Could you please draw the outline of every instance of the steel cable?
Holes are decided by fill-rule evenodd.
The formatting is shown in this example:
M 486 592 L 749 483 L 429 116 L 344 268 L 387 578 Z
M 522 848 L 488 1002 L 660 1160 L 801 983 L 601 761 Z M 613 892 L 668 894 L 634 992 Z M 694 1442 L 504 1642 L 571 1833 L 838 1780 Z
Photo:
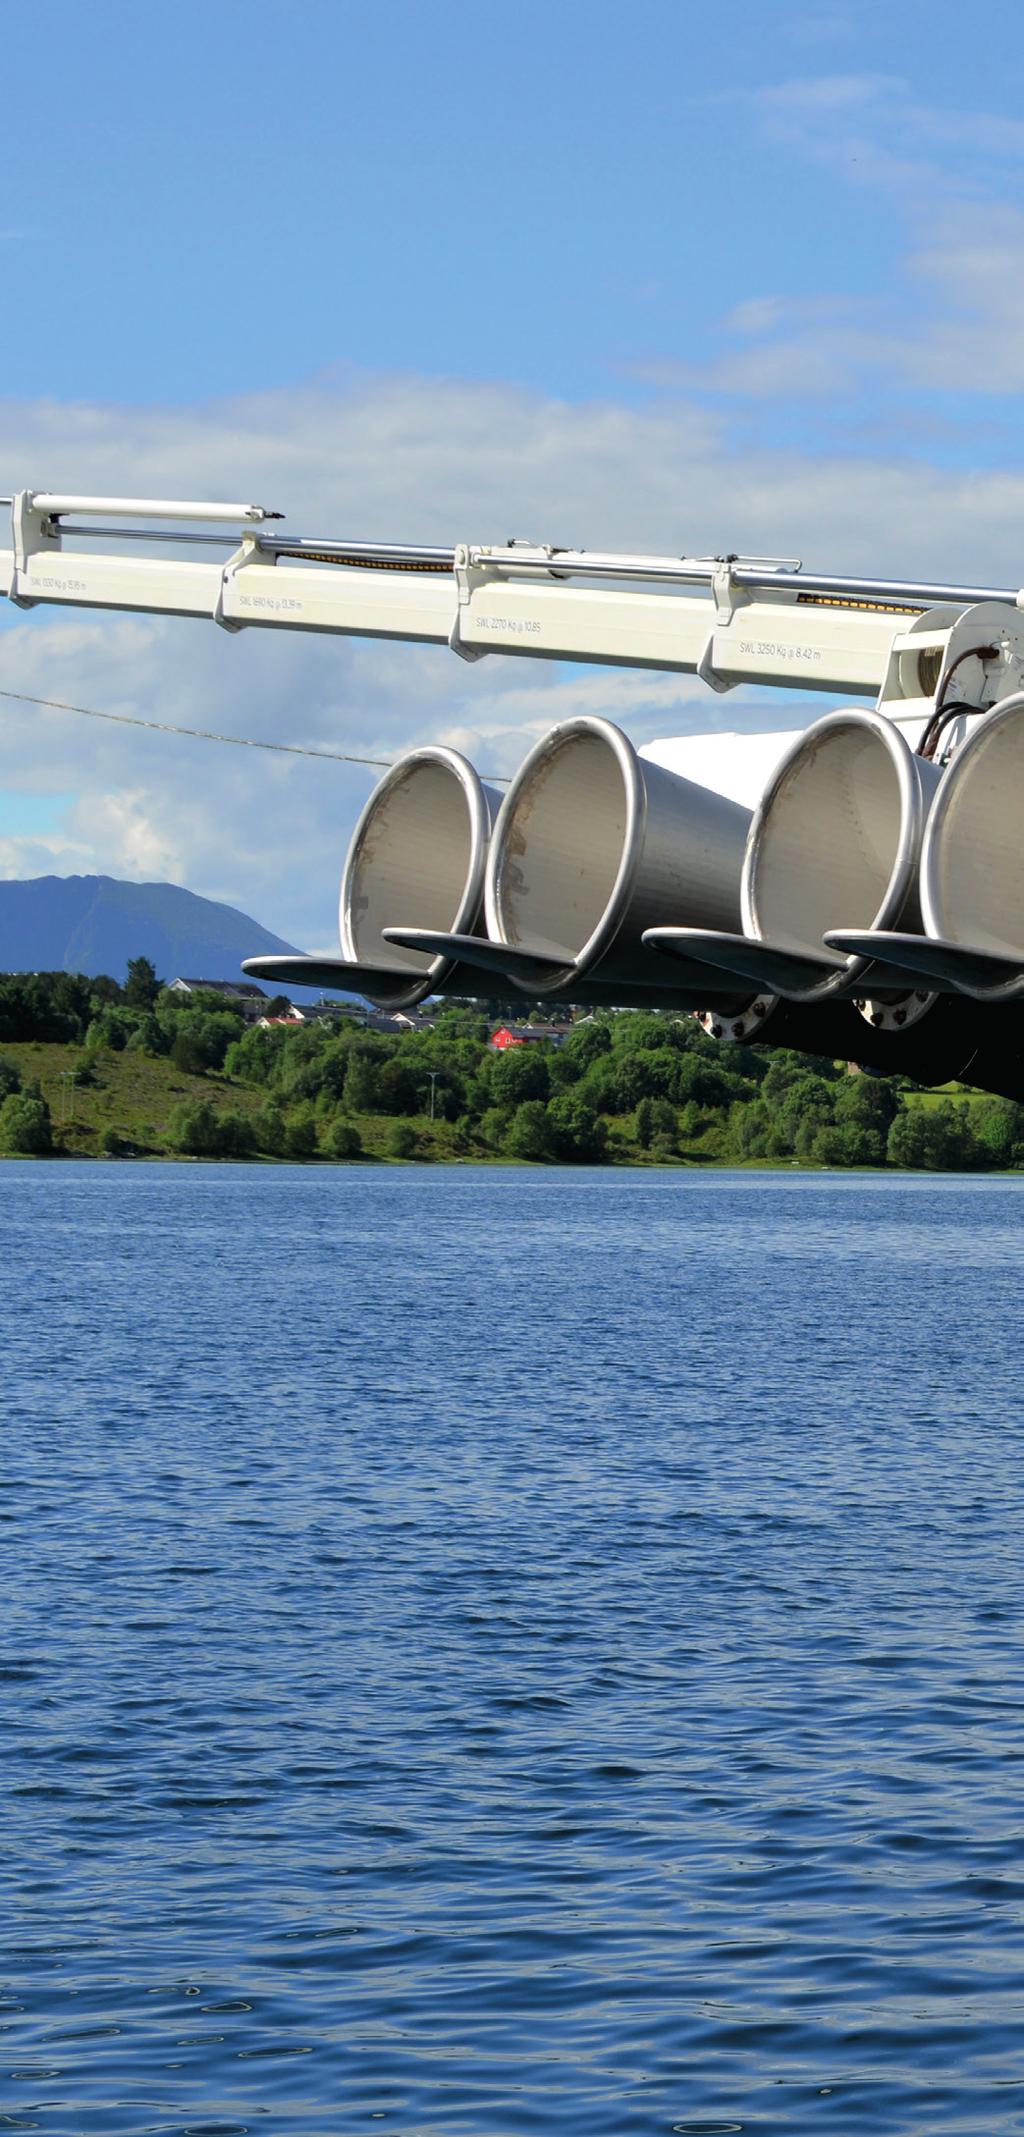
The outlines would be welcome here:
M 70 713 L 118 724 L 123 724 L 158 732 L 278 753 L 294 754 L 304 757 L 349 763 L 379 769 L 389 769 L 394 760 L 376 759 L 360 755 L 229 735 L 172 723 L 154 721 L 137 716 L 119 714 L 0 688 L 0 698 Z M 508 775 L 483 775 L 493 783 L 508 783 Z

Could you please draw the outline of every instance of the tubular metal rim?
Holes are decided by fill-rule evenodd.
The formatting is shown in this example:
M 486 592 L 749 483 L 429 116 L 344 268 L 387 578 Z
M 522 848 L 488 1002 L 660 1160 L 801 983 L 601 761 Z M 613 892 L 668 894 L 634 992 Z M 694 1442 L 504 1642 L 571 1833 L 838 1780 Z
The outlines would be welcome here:
M 612 749 L 622 775 L 626 802 L 626 819 L 619 865 L 601 919 L 574 959 L 540 986 L 531 986 L 529 993 L 538 997 L 559 992 L 588 973 L 609 952 L 620 927 L 641 854 L 646 820 L 646 790 L 638 756 L 628 736 L 612 722 L 598 715 L 579 715 L 550 729 L 527 755 L 513 779 L 496 818 L 486 875 L 485 904 L 487 931 L 496 942 L 509 942 L 501 917 L 500 901 L 506 842 L 519 801 L 537 769 L 578 735 L 596 737 Z
M 868 728 L 887 749 L 897 775 L 900 807 L 900 826 L 896 852 L 881 904 L 869 924 L 872 929 L 891 929 L 903 906 L 917 862 L 924 798 L 916 759 L 904 735 L 889 718 L 872 708 L 842 708 L 824 715 L 798 737 L 772 773 L 752 818 L 741 877 L 741 911 L 744 929 L 756 940 L 771 940 L 762 930 L 758 918 L 754 882 L 756 857 L 764 823 L 795 763 L 822 737 L 849 728 Z M 835 995 L 850 988 L 872 963 L 870 958 L 851 956 L 841 970 L 789 996 L 792 1000 L 811 1001 Z
M 472 764 L 459 752 L 444 745 L 423 745 L 404 753 L 378 781 L 359 816 L 349 845 L 342 876 L 339 904 L 339 935 L 344 954 L 358 961 L 351 919 L 351 889 L 354 871 L 366 835 L 383 800 L 416 764 L 438 765 L 449 771 L 461 787 L 468 806 L 470 822 L 470 859 L 463 894 L 450 929 L 451 933 L 471 932 L 480 910 L 490 828 L 490 819 L 480 778 Z M 424 972 L 395 970 L 396 987 L 407 976 L 410 992 L 421 1000 L 454 969 L 454 961 L 439 954 Z
M 921 906 L 926 934 L 937 939 L 960 940 L 954 934 L 943 909 L 938 864 L 942 832 L 960 781 L 970 771 L 994 730 L 1008 724 L 1024 711 L 1024 691 L 1018 691 L 997 703 L 965 738 L 946 767 L 935 795 L 925 830 L 920 867 Z M 1024 992 L 1024 974 L 1023 970 L 1020 978 L 1002 981 L 990 986 L 963 986 L 961 991 L 970 998 L 992 1002 L 1019 999 Z

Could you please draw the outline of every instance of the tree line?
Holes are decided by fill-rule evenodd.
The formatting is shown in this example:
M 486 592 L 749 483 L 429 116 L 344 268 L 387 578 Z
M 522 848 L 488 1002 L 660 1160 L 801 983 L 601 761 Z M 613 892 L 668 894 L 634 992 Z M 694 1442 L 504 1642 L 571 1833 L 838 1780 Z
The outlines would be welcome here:
M 695 1019 L 661 1011 L 604 1013 L 575 1021 L 561 1045 L 534 1043 L 496 1052 L 477 1003 L 442 1007 L 432 1028 L 399 1036 L 366 1030 L 354 1017 L 268 1029 L 245 1025 L 241 1010 L 214 993 L 185 995 L 163 988 L 147 959 L 136 959 L 124 984 L 63 973 L 0 977 L 0 1045 L 32 1039 L 77 1046 L 74 1080 L 87 1083 L 107 1053 L 136 1052 L 163 1057 L 208 1088 L 181 1101 L 170 1123 L 169 1144 L 183 1155 L 353 1159 L 365 1154 L 498 1157 L 539 1162 L 806 1162 L 836 1167 L 891 1166 L 937 1170 L 1024 1166 L 1024 1109 L 1003 1100 L 913 1102 L 903 1079 L 848 1072 L 846 1064 L 781 1050 L 721 1046 L 706 1037 Z M 0 1056 L 0 1149 L 44 1154 L 55 1146 L 54 1126 L 40 1089 Z M 124 1140 L 108 1127 L 104 1145 L 113 1155 Z M 259 1095 L 259 1105 L 237 1103 L 242 1091 Z

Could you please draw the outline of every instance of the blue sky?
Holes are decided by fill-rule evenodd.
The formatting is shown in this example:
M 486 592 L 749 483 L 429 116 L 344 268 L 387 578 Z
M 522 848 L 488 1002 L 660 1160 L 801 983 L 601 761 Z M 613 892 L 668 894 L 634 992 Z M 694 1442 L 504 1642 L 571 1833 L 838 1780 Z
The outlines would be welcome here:
M 955 192 L 991 196 L 1023 153 L 1012 75 L 990 78 L 1002 27 L 1010 54 L 1019 41 L 1019 17 L 1007 6 L 986 9 L 983 104 L 974 116 L 963 100 L 966 13 L 946 0 L 768 7 L 567 0 L 541 12 L 396 0 L 372 10 L 340 0 L 237 0 L 141 10 L 123 0 L 56 0 L 45 12 L 22 11 L 5 28 L 7 104 L 20 145 L 2 229 L 9 317 L 34 327 L 13 337 L 5 366 L 8 393 L 148 403 L 286 385 L 336 365 L 523 383 L 557 395 L 638 394 L 662 366 L 704 367 L 750 337 L 730 316 L 757 302 L 865 303 L 897 322 L 921 304 L 905 280 L 906 201 L 892 202 L 922 161 L 947 162 Z M 998 141 L 1000 86 L 1008 138 Z M 922 227 L 938 203 L 920 199 Z
M 449 539 L 521 533 L 594 545 L 795 550 L 821 566 L 1024 578 L 1021 394 L 1024 389 L 1024 133 L 1017 11 L 989 6 L 977 54 L 964 7 L 918 0 L 760 7 L 564 0 L 554 9 L 240 0 L 140 9 L 117 0 L 58 1 L 4 24 L 8 159 L 0 242 L 6 328 L 0 396 L 0 485 L 266 494 L 303 531 Z M 711 701 L 696 683 L 486 665 L 454 674 L 445 656 L 390 648 L 212 644 L 200 625 L 6 614 L 0 647 L 8 688 L 383 755 L 434 732 L 510 768 L 538 730 L 580 703 L 610 711 L 637 735 L 781 721 L 758 700 Z M 0 718 L 0 870 L 164 874 L 241 905 L 309 947 L 328 945 L 341 849 L 367 782 L 149 738 L 100 738 L 87 723 L 5 707 Z

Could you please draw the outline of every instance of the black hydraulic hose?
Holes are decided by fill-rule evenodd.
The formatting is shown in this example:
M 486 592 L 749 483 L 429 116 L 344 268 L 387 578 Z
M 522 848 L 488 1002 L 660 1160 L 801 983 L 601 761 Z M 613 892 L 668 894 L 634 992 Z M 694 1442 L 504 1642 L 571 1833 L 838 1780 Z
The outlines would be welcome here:
M 978 707 L 959 702 L 952 706 L 947 706 L 946 699 L 949 687 L 958 669 L 967 659 L 976 658 L 981 660 L 997 658 L 999 649 L 993 646 L 967 648 L 953 661 L 944 677 L 938 698 L 917 746 L 917 753 L 928 760 L 934 760 L 939 738 L 951 721 L 961 714 L 976 714 L 989 708 Z

